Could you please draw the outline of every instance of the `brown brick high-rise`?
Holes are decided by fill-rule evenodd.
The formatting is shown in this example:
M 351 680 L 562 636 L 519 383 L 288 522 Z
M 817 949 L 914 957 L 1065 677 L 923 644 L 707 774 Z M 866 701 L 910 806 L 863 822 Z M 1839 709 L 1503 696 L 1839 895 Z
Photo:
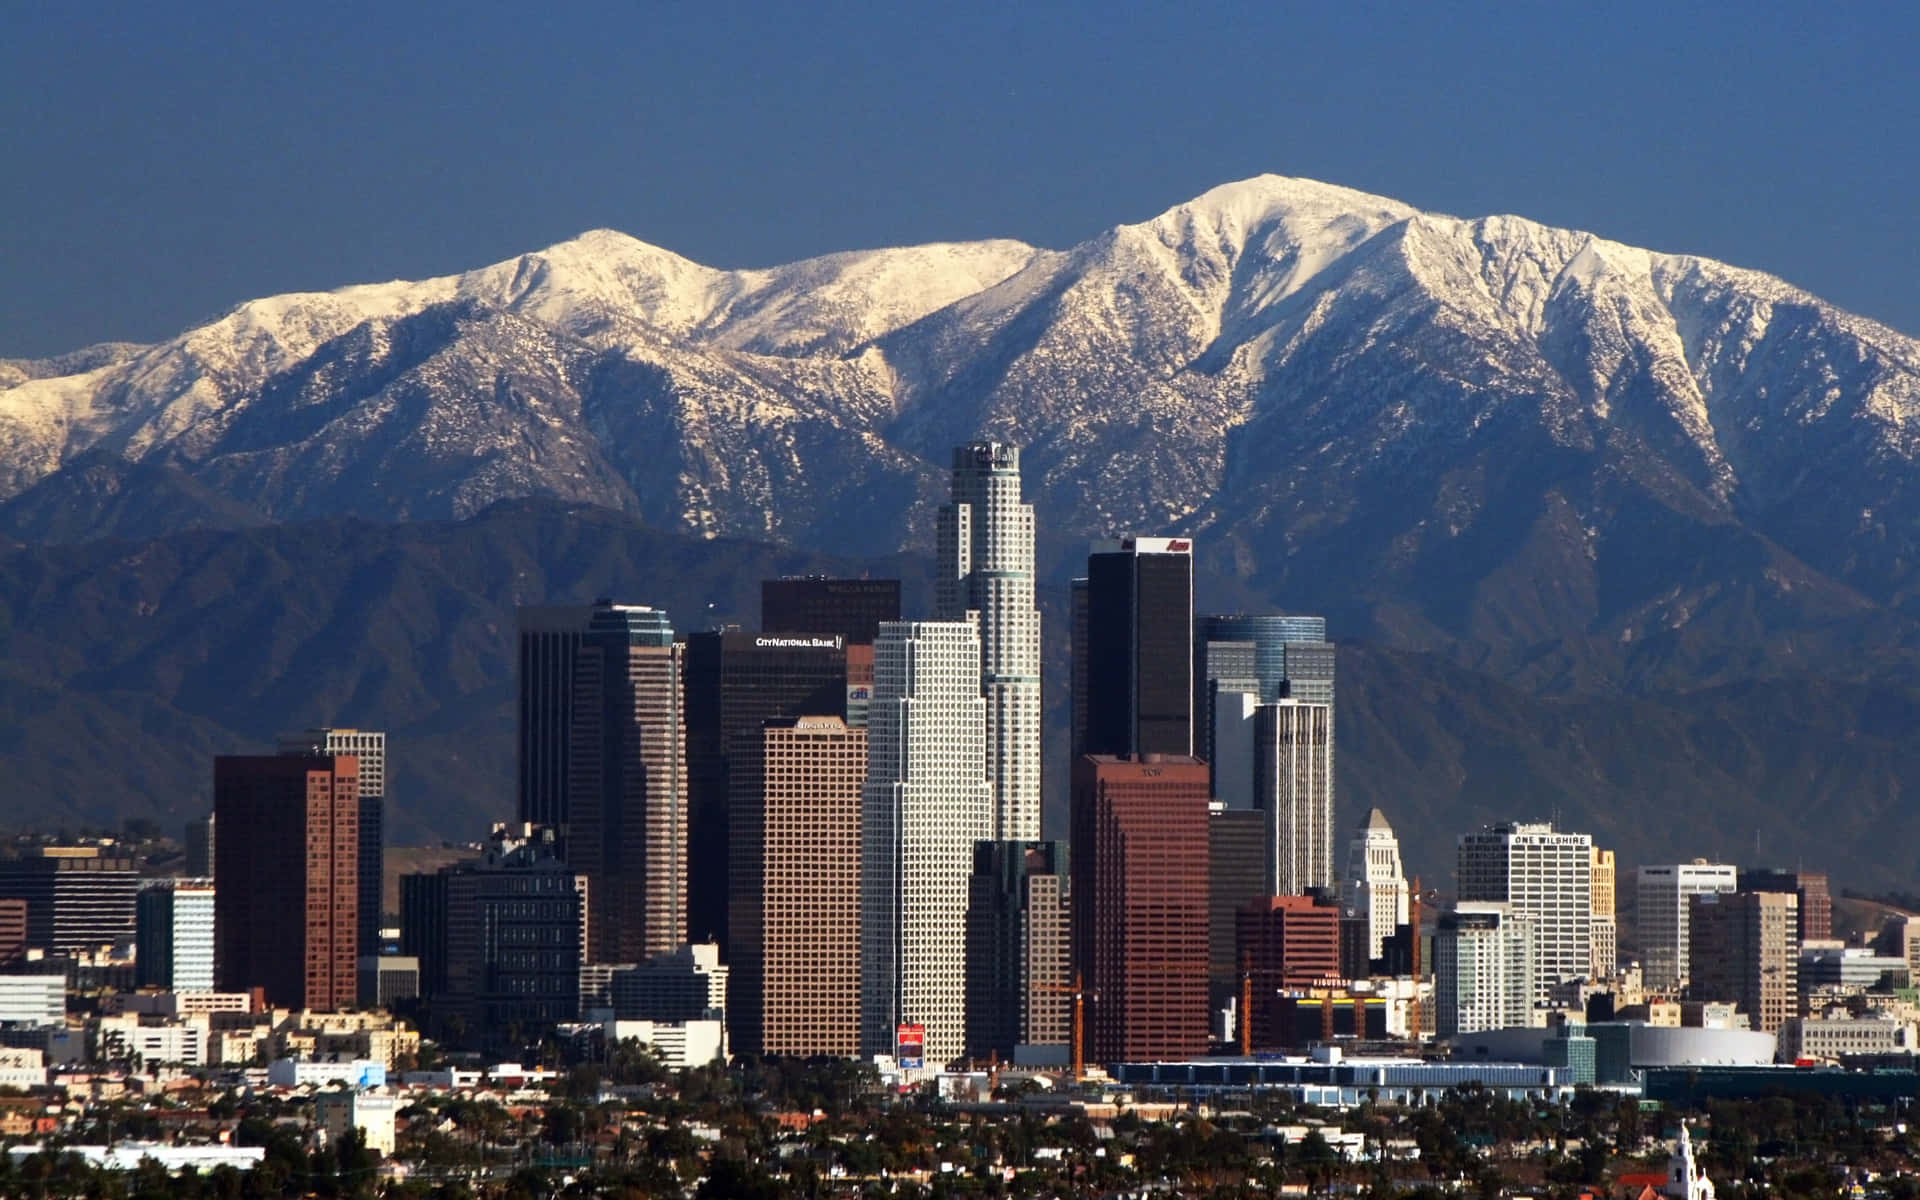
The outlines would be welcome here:
M 285 756 L 223 756 L 215 759 L 214 810 L 221 836 L 216 843 L 215 959 L 217 984 L 224 992 L 263 988 L 270 1004 L 327 1011 L 354 1007 L 357 987 L 359 799 L 358 760 L 352 756 Z
M 739 1054 L 857 1056 L 860 1048 L 860 856 L 862 793 L 868 760 L 866 730 L 849 728 L 837 714 L 768 720 L 757 737 L 740 739 L 732 766 L 728 919 L 731 951 L 728 1015 L 732 1045 Z
M 1200 760 L 1184 754 L 1127 758 L 1088 755 L 1073 764 L 1072 867 L 1074 964 L 1095 996 L 1088 1006 L 1088 1055 L 1100 1063 L 1195 1057 L 1208 1050 L 1209 770 Z
M 1798 895 L 1794 892 L 1744 892 L 1695 894 L 1689 897 L 1690 999 L 1711 1002 L 1734 1002 L 1757 1031 L 1772 1033 L 1798 1012 Z
M 1797 935 L 1801 942 L 1830 939 L 1833 935 L 1832 904 L 1828 874 L 1770 869 L 1749 868 L 1739 870 L 1737 877 L 1737 890 L 1743 892 L 1786 892 L 1795 894 L 1798 902 Z

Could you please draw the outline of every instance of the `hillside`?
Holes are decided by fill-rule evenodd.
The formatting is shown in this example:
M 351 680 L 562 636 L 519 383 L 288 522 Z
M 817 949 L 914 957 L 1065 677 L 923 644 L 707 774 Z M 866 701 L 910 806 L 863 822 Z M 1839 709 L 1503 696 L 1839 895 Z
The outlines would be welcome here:
M 389 525 L 348 520 L 0 552 L 0 746 L 14 770 L 0 819 L 11 825 L 107 824 L 142 815 L 173 825 L 208 805 L 211 755 L 264 750 L 277 731 L 328 721 L 388 729 L 393 745 L 391 834 L 396 842 L 467 841 L 512 811 L 512 605 L 610 595 L 666 606 L 679 626 L 757 619 L 757 580 L 770 574 L 821 571 L 904 575 L 910 606 L 927 592 L 926 562 L 915 558 L 833 559 L 751 542 L 709 541 L 656 531 L 607 511 L 525 501 L 496 507 L 468 521 Z M 1920 689 L 1802 679 L 1618 699 L 1545 699 L 1438 657 L 1347 642 L 1340 645 L 1339 819 L 1344 826 L 1375 805 L 1392 815 L 1415 869 L 1444 878 L 1454 834 L 1485 819 L 1555 815 L 1619 848 L 1626 862 L 1687 851 L 1830 864 L 1862 888 L 1905 886 L 1911 864 L 1889 850 L 1920 834 L 1920 810 L 1903 781 L 1920 778 Z M 1049 727 L 1048 829 L 1063 830 L 1064 591 L 1043 592 Z M 1231 580 L 1201 579 L 1202 606 L 1233 593 Z

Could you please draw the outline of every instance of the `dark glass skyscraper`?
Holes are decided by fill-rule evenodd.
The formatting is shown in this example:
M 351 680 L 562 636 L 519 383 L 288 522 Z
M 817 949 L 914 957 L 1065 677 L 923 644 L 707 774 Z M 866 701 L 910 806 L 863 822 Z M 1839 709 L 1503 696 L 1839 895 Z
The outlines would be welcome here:
M 1070 1037 L 1070 894 L 1066 843 L 1054 841 L 984 841 L 976 843 L 967 914 L 966 1001 L 967 1050 L 977 1058 L 995 1053 L 1010 1061 L 1018 1044 L 1066 1044 Z
M 687 815 L 688 790 L 682 652 L 665 611 L 602 600 L 590 606 L 522 607 L 517 614 L 519 645 L 519 777 L 521 822 L 555 829 L 567 863 L 592 880 L 588 895 L 594 956 L 603 961 L 630 961 L 679 945 L 686 937 Z
M 353 1008 L 357 997 L 359 802 L 358 762 L 353 756 L 223 756 L 215 759 L 214 807 L 221 836 L 216 844 L 215 959 L 217 986 L 226 992 L 261 987 L 272 1005 L 330 1011 Z
M 589 605 L 519 607 L 516 613 L 518 641 L 518 706 L 517 721 L 518 815 L 521 822 L 560 827 L 569 816 L 568 789 L 570 758 L 569 734 L 574 697 L 574 672 L 578 653 L 595 609 Z
M 766 633 L 800 633 L 840 636 L 848 644 L 872 645 L 881 622 L 901 619 L 901 582 L 897 579 L 850 579 L 808 576 L 765 580 L 761 584 L 761 630 Z
M 632 963 L 685 942 L 689 803 L 682 645 L 676 643 L 666 613 L 654 608 L 603 603 L 595 606 L 574 656 L 572 706 L 568 722 L 567 818 L 561 836 L 566 863 L 589 880 L 587 898 L 595 961 Z
M 1084 744 L 1073 748 L 1076 761 L 1082 754 L 1192 754 L 1193 744 L 1193 579 L 1191 542 L 1185 539 L 1131 537 L 1088 556 L 1084 684 L 1077 665 L 1074 678 L 1086 691 L 1076 698 L 1075 725 L 1084 700 Z
M 687 758 L 690 783 L 689 822 L 689 925 L 691 941 L 721 943 L 724 958 L 728 944 L 728 897 L 730 766 L 745 742 L 759 740 L 766 721 L 804 716 L 846 716 L 848 675 L 843 637 L 832 633 L 752 633 L 729 630 L 692 634 L 686 645 Z
M 1216 680 L 1222 690 L 1257 690 L 1258 702 L 1267 703 L 1286 698 L 1330 705 L 1334 703 L 1334 648 L 1326 638 L 1326 619 L 1318 616 L 1282 614 L 1197 615 L 1193 624 L 1193 675 L 1195 687 L 1195 753 L 1210 762 L 1214 760 L 1209 698 Z

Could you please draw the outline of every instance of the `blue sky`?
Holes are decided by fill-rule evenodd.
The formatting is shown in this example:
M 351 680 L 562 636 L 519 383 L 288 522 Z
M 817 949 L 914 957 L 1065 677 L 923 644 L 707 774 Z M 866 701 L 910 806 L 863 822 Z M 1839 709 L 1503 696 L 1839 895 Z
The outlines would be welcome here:
M 1223 181 L 1268 171 L 1329 180 L 1463 216 L 1507 211 L 1660 249 L 1700 253 L 1773 272 L 1851 309 L 1920 334 L 1920 70 L 1920 16 L 1909 6 L 1619 5 L 804 4 L 201 4 L 85 6 L 13 4 L 0 35 L 0 356 L 46 355 L 104 339 L 160 339 L 258 294 L 462 270 L 608 225 L 716 266 L 763 265 L 845 248 L 1000 235 L 1061 247 L 1119 222 L 1140 220 Z

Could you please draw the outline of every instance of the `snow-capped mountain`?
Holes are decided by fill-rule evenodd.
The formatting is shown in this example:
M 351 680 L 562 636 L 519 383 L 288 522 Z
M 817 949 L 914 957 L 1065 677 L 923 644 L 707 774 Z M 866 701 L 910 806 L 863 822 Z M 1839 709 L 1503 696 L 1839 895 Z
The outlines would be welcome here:
M 546 496 L 622 509 L 665 527 L 866 553 L 923 542 L 950 445 L 983 434 L 1026 444 L 1028 487 L 1057 546 L 1116 530 L 1188 531 L 1261 596 L 1331 611 L 1351 630 L 1448 650 L 1543 685 L 1650 668 L 1693 638 L 1761 644 L 1808 629 L 1920 615 L 1920 343 L 1761 274 L 1694 257 L 1655 253 L 1505 215 L 1466 221 L 1312 181 L 1267 177 L 1221 186 L 1142 224 L 1124 225 L 1063 252 L 1003 241 L 849 253 L 758 271 L 718 271 L 607 230 L 459 276 L 260 299 L 160 346 L 101 346 L 47 362 L 0 362 L 0 530 L 29 541 L 352 513 L 380 519 L 462 516 L 506 497 Z

